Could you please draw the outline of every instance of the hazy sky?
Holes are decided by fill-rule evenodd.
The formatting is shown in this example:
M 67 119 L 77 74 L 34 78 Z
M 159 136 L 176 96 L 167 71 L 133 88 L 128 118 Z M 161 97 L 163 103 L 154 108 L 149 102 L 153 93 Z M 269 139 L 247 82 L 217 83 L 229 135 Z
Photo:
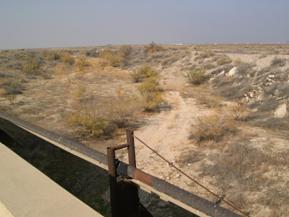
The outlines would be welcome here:
M 160 43 L 266 43 L 289 42 L 289 0 L 284 0 L 0 0 L 0 49 L 13 48 L 55 47 L 80 46 L 106 44 L 144 44 L 153 41 Z

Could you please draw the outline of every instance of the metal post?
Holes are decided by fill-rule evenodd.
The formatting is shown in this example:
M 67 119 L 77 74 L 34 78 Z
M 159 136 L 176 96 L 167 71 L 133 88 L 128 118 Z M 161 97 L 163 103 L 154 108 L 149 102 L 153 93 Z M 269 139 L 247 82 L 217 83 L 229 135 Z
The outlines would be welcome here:
M 128 151 L 128 155 L 129 165 L 135 167 L 136 167 L 136 163 L 135 150 L 134 133 L 132 130 L 127 130 L 126 133 L 127 139 Z
M 111 147 L 107 147 L 107 157 L 109 178 L 110 190 L 110 198 L 111 212 L 111 216 L 114 217 L 119 217 L 119 208 L 118 193 L 117 180 L 117 176 L 115 164 L 115 152 L 113 148 Z
M 136 168 L 135 148 L 134 137 L 133 131 L 127 129 L 126 133 L 127 137 L 127 144 L 124 144 L 115 146 L 107 147 L 107 157 L 109 178 L 110 188 L 110 193 L 111 215 L 113 217 L 139 217 L 141 216 L 139 203 L 138 190 L 137 186 L 120 178 L 118 179 L 116 159 L 116 154 L 114 153 L 118 150 L 126 148 L 128 151 L 128 155 L 129 165 Z

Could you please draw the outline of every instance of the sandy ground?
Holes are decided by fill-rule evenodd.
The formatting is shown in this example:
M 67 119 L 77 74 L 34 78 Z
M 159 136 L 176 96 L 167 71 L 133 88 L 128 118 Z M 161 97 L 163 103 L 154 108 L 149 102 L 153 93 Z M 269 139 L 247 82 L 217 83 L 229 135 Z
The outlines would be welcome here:
M 208 159 L 220 150 L 214 150 L 202 149 L 189 138 L 192 129 L 192 125 L 196 124 L 199 117 L 210 113 L 215 112 L 215 108 L 206 108 L 198 103 L 194 98 L 183 98 L 181 94 L 185 87 L 188 86 L 185 76 L 180 71 L 182 59 L 169 68 L 165 68 L 161 70 L 161 78 L 160 82 L 165 90 L 165 98 L 172 108 L 167 111 L 163 111 L 148 118 L 147 124 L 135 132 L 135 135 L 144 141 L 163 156 L 194 178 L 215 192 L 221 195 L 223 192 L 218 188 L 214 177 L 202 177 L 200 180 L 201 169 L 201 165 L 213 163 Z M 173 169 L 166 163 L 139 142 L 136 140 L 137 166 L 147 172 L 183 188 L 213 201 L 216 199 L 203 189 L 196 185 Z M 280 138 L 276 135 L 260 129 L 256 127 L 250 127 L 248 126 L 243 129 L 244 133 L 254 134 L 254 138 L 250 141 L 250 145 L 269 155 L 274 155 L 288 147 L 288 140 Z M 249 62 L 256 62 L 258 67 L 262 68 L 267 66 L 274 57 L 267 57 L 264 59 L 259 59 L 259 55 L 253 56 L 240 55 L 238 56 L 231 56 L 232 59 L 242 58 L 242 61 Z M 203 155 L 203 159 L 190 163 L 180 165 L 178 161 L 185 152 L 194 152 L 198 158 Z M 252 204 L 249 209 L 254 216 L 270 216 L 270 210 L 263 206 L 256 204 Z M 276 182 L 276 187 L 281 182 Z M 252 194 L 249 198 L 254 197 Z M 266 190 L 264 189 L 264 195 Z
M 197 104 L 195 99 L 191 98 L 183 98 L 181 95 L 181 91 L 188 85 L 185 77 L 179 69 L 181 63 L 181 59 L 169 68 L 166 68 L 161 71 L 161 78 L 160 82 L 165 90 L 165 98 L 171 107 L 169 111 L 164 111 L 152 116 L 147 120 L 147 124 L 135 132 L 135 135 L 144 141 L 164 157 L 178 166 L 177 162 L 179 159 L 181 154 L 196 147 L 189 138 L 193 124 L 195 124 L 198 117 L 207 114 L 209 111 Z M 193 192 L 208 196 L 204 191 L 197 186 L 192 184 L 187 178 L 182 176 L 165 162 L 140 143 L 139 141 L 136 141 L 137 166 L 145 171 L 158 177 L 166 180 L 176 185 Z M 196 177 L 198 173 L 194 169 L 198 166 L 189 164 L 183 169 L 193 177 Z

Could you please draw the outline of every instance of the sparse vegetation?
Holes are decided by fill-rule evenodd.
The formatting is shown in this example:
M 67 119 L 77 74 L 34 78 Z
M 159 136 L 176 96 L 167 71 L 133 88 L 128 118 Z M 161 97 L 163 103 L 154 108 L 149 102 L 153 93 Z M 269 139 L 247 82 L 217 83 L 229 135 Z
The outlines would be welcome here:
M 75 63 L 75 60 L 73 56 L 70 56 L 72 55 L 67 52 L 64 52 L 61 56 L 61 60 L 66 64 L 71 66 L 72 65 Z
M 187 73 L 187 77 L 190 83 L 195 85 L 199 85 L 203 83 L 207 80 L 207 76 L 205 74 L 205 70 L 201 68 L 194 68 L 192 69 Z
M 77 60 L 76 65 L 78 67 L 79 71 L 82 71 L 86 68 L 90 66 L 90 64 L 87 60 L 85 56 L 82 56 Z
M 249 114 L 250 114 L 248 109 L 244 103 L 238 103 L 231 108 L 232 112 L 232 114 L 235 120 L 240 121 L 245 121 L 249 118 Z
M 120 96 L 111 101 L 104 104 L 98 105 L 95 101 L 91 101 L 83 102 L 81 106 L 76 111 L 69 114 L 67 118 L 67 123 L 71 126 L 76 128 L 77 132 L 79 132 L 82 136 L 100 138 L 100 137 L 107 138 L 112 138 L 117 129 L 131 127 L 135 126 L 136 122 L 134 118 L 135 114 L 141 110 L 142 104 L 139 98 L 136 97 Z
M 23 86 L 21 81 L 19 80 L 10 80 L 6 82 L 3 85 L 3 86 L 5 90 L 6 94 L 10 95 L 21 94 L 23 90 Z
M 105 49 L 101 51 L 99 56 L 107 61 L 109 65 L 114 67 L 118 67 L 122 66 L 125 58 L 124 53 L 123 53 L 118 50 Z
M 146 79 L 148 79 L 148 78 L 157 76 L 157 72 L 152 68 L 149 66 L 143 66 L 133 72 L 131 75 L 134 82 L 142 82 Z
M 224 55 L 220 56 L 219 56 L 216 61 L 217 61 L 217 65 L 223 66 L 222 65 L 230 64 L 232 61 L 228 56 Z
M 41 65 L 40 62 L 40 60 L 35 57 L 29 57 L 27 61 L 22 65 L 22 70 L 25 74 L 30 75 L 34 75 L 38 73 Z
M 214 52 L 211 51 L 211 50 L 208 50 L 204 51 L 200 53 L 195 54 L 198 56 L 194 59 L 197 60 L 202 60 L 210 58 L 215 56 Z
M 139 86 L 139 90 L 145 100 L 145 111 L 149 111 L 149 112 L 153 111 L 158 110 L 160 106 L 164 101 L 162 94 L 162 90 L 156 77 L 151 77 L 147 79 Z
M 153 42 L 151 43 L 144 48 L 145 53 L 152 53 L 162 51 L 165 49 L 160 45 L 157 44 Z
M 46 56 L 47 56 L 47 59 L 51 61 L 55 61 L 60 60 L 61 56 L 59 52 L 55 51 L 50 51 L 52 52 L 48 52 Z
M 252 64 L 240 62 L 238 65 L 237 69 L 237 73 L 240 75 L 244 76 L 245 75 L 249 75 L 253 70 L 254 65 Z
M 235 133 L 237 130 L 237 126 L 235 122 L 232 117 L 222 114 L 214 114 L 210 115 L 204 116 L 200 118 L 199 117 L 198 124 L 194 126 L 194 129 L 192 133 L 191 138 L 197 141 L 198 142 L 209 141 L 213 141 L 217 142 L 219 141 L 225 136 L 229 134 Z
M 273 67 L 282 67 L 286 65 L 287 60 L 282 58 L 278 58 L 276 57 L 272 60 L 271 65 Z

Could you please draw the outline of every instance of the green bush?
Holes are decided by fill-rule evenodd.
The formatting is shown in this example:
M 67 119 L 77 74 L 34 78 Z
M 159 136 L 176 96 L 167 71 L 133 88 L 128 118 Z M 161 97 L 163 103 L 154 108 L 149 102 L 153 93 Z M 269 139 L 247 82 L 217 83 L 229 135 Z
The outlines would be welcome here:
M 157 72 L 149 66 L 144 66 L 140 68 L 131 74 L 132 78 L 134 82 L 141 82 L 148 78 L 157 76 Z
M 150 111 L 148 112 L 154 111 L 159 109 L 160 105 L 164 102 L 162 94 L 162 90 L 156 77 L 152 77 L 147 79 L 139 86 L 139 90 L 143 97 L 144 97 L 145 103 L 145 111 Z
M 207 76 L 205 74 L 205 70 L 204 70 L 200 68 L 195 68 L 193 69 L 187 73 L 187 77 L 190 83 L 195 85 L 199 85 L 203 83 L 207 80 Z

